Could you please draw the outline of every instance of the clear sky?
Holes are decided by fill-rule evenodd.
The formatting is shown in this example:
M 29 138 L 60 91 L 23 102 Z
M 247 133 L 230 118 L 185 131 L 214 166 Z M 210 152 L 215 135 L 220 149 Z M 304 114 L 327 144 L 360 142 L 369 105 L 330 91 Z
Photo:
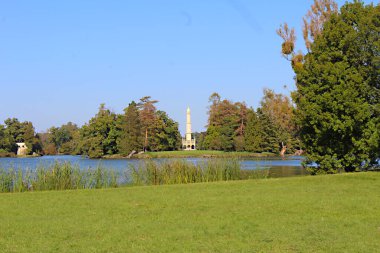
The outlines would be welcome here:
M 239 0 L 67 0 L 56 1 L 46 0 L 1 0 L 0 5 L 0 123 L 9 117 L 32 121 L 37 131 L 43 131 L 52 126 L 58 126 L 69 121 L 82 125 L 95 115 L 100 103 L 105 103 L 108 108 L 120 114 L 130 101 L 149 95 L 160 101 L 157 108 L 165 111 L 180 124 L 180 130 L 184 133 L 187 105 L 192 109 L 193 130 L 202 131 L 207 122 L 208 96 L 217 91 L 222 97 L 236 101 L 245 101 L 249 106 L 258 107 L 264 87 L 288 94 L 294 88 L 293 73 L 287 61 L 280 56 L 281 39 L 274 32 L 282 22 L 286 21 L 298 30 L 298 46 L 302 48 L 301 31 L 302 18 L 313 0 L 269 1 Z M 338 1 L 341 6 L 345 1 Z M 287 90 L 282 87 L 288 85 Z

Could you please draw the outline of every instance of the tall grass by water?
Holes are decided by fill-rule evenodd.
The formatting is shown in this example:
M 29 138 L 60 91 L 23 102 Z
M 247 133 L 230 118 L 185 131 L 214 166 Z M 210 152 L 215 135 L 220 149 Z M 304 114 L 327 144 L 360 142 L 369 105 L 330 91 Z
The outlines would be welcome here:
M 55 190 L 82 189 L 104 188 L 113 187 L 119 187 L 118 183 L 119 173 L 116 171 L 104 168 L 100 166 L 95 169 L 87 168 L 89 169 L 80 169 L 79 166 L 72 165 L 69 163 L 59 163 L 57 162 L 48 166 L 40 166 L 35 170 L 25 170 L 12 168 L 6 169 L 0 169 L 0 192 L 17 192 L 32 191 Z
M 149 160 L 143 162 L 136 166 L 131 166 L 133 183 L 139 185 L 151 185 L 174 184 L 182 184 L 207 182 L 224 181 L 238 180 L 264 178 L 268 177 L 269 171 L 267 170 L 242 170 L 241 167 L 240 161 L 236 159 L 212 159 L 198 163 L 194 163 L 181 160 L 158 162 Z
M 211 159 L 199 163 L 195 163 L 183 160 L 168 160 L 163 162 L 150 160 L 144 160 L 135 166 L 131 165 L 130 168 L 126 168 L 124 172 L 102 167 L 82 169 L 77 165 L 56 162 L 50 165 L 40 165 L 34 170 L 26 170 L 11 168 L 5 169 L 0 167 L 0 192 L 16 192 L 35 191 L 58 190 L 112 188 L 128 185 L 152 185 L 175 184 L 182 184 L 208 182 L 266 178 L 268 177 L 269 170 L 242 170 L 240 161 L 235 159 Z

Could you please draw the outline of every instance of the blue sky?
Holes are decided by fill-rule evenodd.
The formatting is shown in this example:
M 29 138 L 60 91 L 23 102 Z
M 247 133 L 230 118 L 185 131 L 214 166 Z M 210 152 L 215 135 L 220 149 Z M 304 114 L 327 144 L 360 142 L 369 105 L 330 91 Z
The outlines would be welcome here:
M 96 113 L 100 103 L 120 114 L 130 101 L 149 95 L 161 102 L 156 106 L 180 123 L 180 130 L 184 133 L 187 105 L 192 109 L 193 130 L 202 131 L 207 122 L 208 96 L 217 91 L 222 97 L 236 101 L 244 101 L 250 106 L 257 107 L 262 96 L 263 87 L 287 94 L 294 89 L 293 73 L 287 61 L 280 56 L 281 39 L 274 32 L 282 22 L 286 21 L 298 31 L 298 45 L 302 50 L 301 20 L 313 1 L 303 0 L 281 1 L 226 0 L 163 0 L 113 1 L 95 0 L 35 1 L 3 0 L 0 4 L 0 123 L 9 117 L 32 121 L 38 131 L 43 131 L 52 126 L 58 126 L 69 121 L 82 125 Z M 338 1 L 341 6 L 345 1 Z

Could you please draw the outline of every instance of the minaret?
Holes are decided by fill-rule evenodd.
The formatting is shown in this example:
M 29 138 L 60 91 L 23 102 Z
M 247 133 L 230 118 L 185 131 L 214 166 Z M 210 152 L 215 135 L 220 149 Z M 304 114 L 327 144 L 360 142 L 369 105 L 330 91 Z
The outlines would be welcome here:
M 182 139 L 182 148 L 185 150 L 196 150 L 196 142 L 195 137 L 194 139 L 192 135 L 191 122 L 191 112 L 189 107 L 187 108 L 186 127 L 186 133 L 185 138 Z
M 189 106 L 187 109 L 187 117 L 186 132 L 186 141 L 191 141 L 192 137 L 191 139 L 192 132 L 191 127 L 191 112 Z

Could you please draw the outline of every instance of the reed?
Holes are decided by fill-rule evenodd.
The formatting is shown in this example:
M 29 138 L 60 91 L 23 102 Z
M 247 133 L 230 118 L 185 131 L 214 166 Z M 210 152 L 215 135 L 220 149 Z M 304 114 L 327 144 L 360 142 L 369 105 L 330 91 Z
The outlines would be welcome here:
M 94 169 L 90 168 L 82 169 L 77 165 L 56 162 L 50 165 L 40 165 L 34 170 L 26 170 L 11 168 L 6 170 L 0 168 L 0 192 L 14 192 L 37 191 L 80 189 L 88 189 L 113 188 L 125 185 L 153 185 L 176 184 L 183 184 L 222 181 L 268 178 L 268 171 L 262 170 L 242 170 L 240 161 L 236 159 L 211 159 L 198 163 L 189 162 L 181 159 L 160 161 L 154 161 L 149 159 L 141 162 L 137 165 L 125 170 L 123 178 L 121 172 L 99 166 Z
M 57 162 L 49 166 L 39 166 L 34 170 L 24 170 L 11 168 L 6 170 L 4 169 L 0 169 L 0 192 L 12 192 L 35 191 L 57 190 L 80 189 L 106 188 L 119 186 L 118 179 L 120 177 L 119 173 L 113 170 L 104 168 L 100 166 L 95 169 L 90 168 L 86 169 L 80 169 L 79 166 L 75 165 L 74 166 L 69 163 L 59 163 Z
M 268 172 L 263 170 L 242 170 L 241 168 L 240 161 L 236 159 L 211 159 L 197 164 L 181 160 L 168 161 L 160 162 L 149 160 L 141 162 L 137 165 L 131 165 L 130 169 L 132 177 L 132 183 L 136 185 L 151 185 L 174 184 L 203 183 L 202 182 L 228 181 L 233 180 L 268 178 Z

